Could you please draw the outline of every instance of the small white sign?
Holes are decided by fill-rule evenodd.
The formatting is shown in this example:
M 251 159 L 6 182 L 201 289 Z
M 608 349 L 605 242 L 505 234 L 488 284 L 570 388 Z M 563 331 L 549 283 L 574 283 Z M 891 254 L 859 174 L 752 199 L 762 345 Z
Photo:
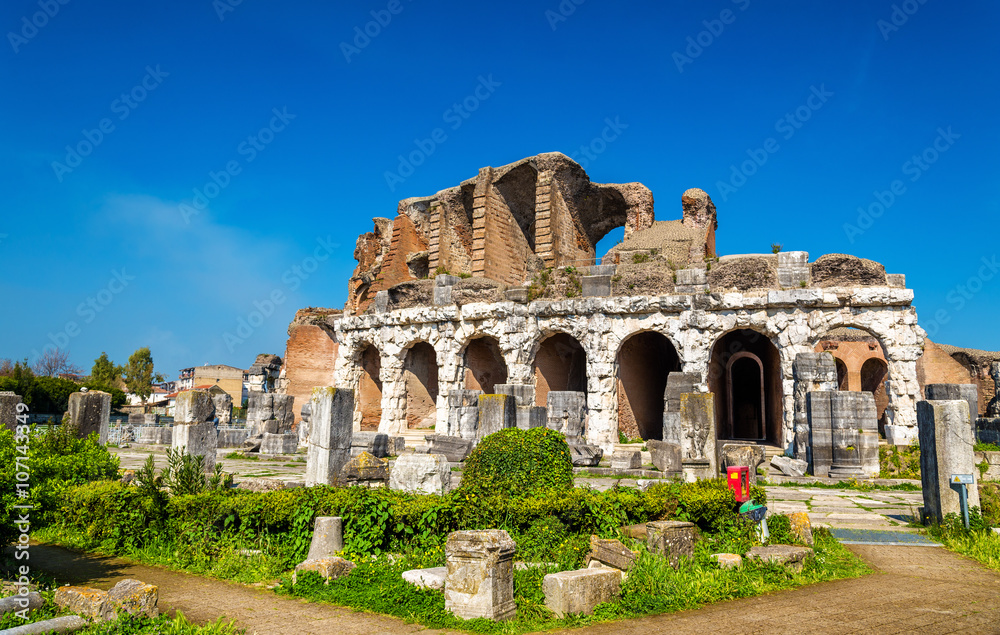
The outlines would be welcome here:
M 952 474 L 951 477 L 951 483 L 956 484 L 963 484 L 970 485 L 974 484 L 973 475 L 969 474 Z

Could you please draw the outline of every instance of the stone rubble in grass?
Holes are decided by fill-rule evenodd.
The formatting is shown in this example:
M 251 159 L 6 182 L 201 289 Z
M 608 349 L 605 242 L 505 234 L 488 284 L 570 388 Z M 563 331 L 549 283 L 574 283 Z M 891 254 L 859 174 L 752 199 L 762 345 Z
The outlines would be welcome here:
M 331 580 L 335 580 L 350 574 L 356 565 L 352 562 L 341 557 L 334 557 L 314 559 L 308 559 L 296 565 L 292 578 L 293 584 L 297 584 L 297 577 L 300 572 L 304 573 L 311 571 L 316 572 L 325 579 L 327 585 Z

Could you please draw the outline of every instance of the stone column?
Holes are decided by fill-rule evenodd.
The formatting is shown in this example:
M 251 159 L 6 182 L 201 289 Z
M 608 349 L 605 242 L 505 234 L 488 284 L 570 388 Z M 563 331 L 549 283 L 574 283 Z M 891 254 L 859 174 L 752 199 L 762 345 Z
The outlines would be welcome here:
M 979 473 L 976 467 L 973 450 L 974 440 L 969 422 L 968 402 L 964 400 L 947 400 L 943 401 L 920 401 L 917 405 L 920 450 L 921 476 L 925 515 L 932 521 L 939 522 L 949 513 L 961 514 L 959 491 L 951 487 L 950 478 L 952 474 L 971 474 L 976 484 L 968 486 L 968 507 L 979 506 L 980 501 L 978 489 Z
M 878 477 L 878 449 L 877 412 L 873 395 L 869 392 L 835 391 L 831 394 L 833 461 L 828 475 L 833 478 L 866 477 Z M 875 466 L 874 473 L 870 473 L 873 461 Z
M 382 382 L 382 413 L 378 431 L 387 434 L 397 434 L 407 428 L 406 415 L 406 385 L 403 373 L 403 362 L 398 356 L 386 354 L 382 358 L 383 363 L 380 373 L 380 378 Z
M 174 424 L 172 430 L 172 448 L 193 456 L 200 456 L 204 457 L 203 468 L 206 473 L 214 472 L 218 442 L 217 431 L 213 422 L 215 411 L 212 396 L 209 392 L 201 390 L 182 391 L 176 399 L 175 406 Z
M 219 418 L 219 425 L 223 426 L 227 426 L 231 425 L 233 402 L 232 397 L 227 393 L 213 395 L 213 400 L 215 412 L 215 416 Z
M 513 560 L 517 547 L 505 530 L 457 531 L 448 536 L 445 548 L 447 567 L 445 587 L 445 608 L 462 619 L 484 618 L 495 620 L 512 619 L 516 614 L 516 607 L 513 597 Z
M 85 438 L 92 433 L 98 433 L 100 444 L 107 444 L 110 421 L 110 414 L 111 394 L 100 391 L 70 393 L 68 409 L 62 425 L 68 425 L 75 437 Z
M 685 393 L 680 396 L 680 423 L 683 435 L 681 440 L 682 454 L 682 463 L 685 480 L 691 481 L 718 476 L 719 470 L 716 449 L 716 440 L 714 398 L 714 393 Z
M 701 380 L 701 374 L 693 372 L 672 372 L 668 374 L 664 397 L 663 432 L 662 437 L 663 441 L 680 445 L 683 434 L 680 416 L 680 403 L 681 395 L 685 393 L 697 393 L 697 387 Z
M 793 365 L 794 386 L 793 391 L 793 414 L 795 447 L 794 448 L 795 458 L 809 462 L 809 440 L 810 436 L 807 406 L 807 395 L 810 391 L 821 390 L 831 391 L 837 389 L 836 380 L 837 376 L 835 363 L 832 354 L 828 352 L 815 353 L 811 352 L 797 354 Z
M 17 424 L 17 406 L 22 402 L 22 397 L 13 392 L 5 391 L 0 391 L 0 424 L 13 432 L 15 431 Z
M 306 486 L 321 484 L 330 485 L 336 483 L 344 466 L 351 458 L 351 446 L 353 431 L 354 391 L 329 387 L 318 387 L 313 389 L 310 405 L 310 434 L 307 446 Z
M 979 407 L 979 395 L 978 386 L 974 384 L 929 384 L 924 387 L 924 393 L 927 401 L 964 400 L 969 404 L 970 422 L 970 426 L 974 431 L 974 426 L 975 422 L 978 417 Z
M 478 428 L 476 438 L 477 442 L 489 435 L 503 429 L 516 427 L 517 422 L 515 400 L 513 396 L 493 394 L 489 395 L 484 394 L 478 396 Z
M 547 421 L 546 426 L 565 435 L 569 444 L 584 444 L 584 436 L 587 413 L 586 396 L 584 392 L 570 391 L 550 391 L 547 396 Z

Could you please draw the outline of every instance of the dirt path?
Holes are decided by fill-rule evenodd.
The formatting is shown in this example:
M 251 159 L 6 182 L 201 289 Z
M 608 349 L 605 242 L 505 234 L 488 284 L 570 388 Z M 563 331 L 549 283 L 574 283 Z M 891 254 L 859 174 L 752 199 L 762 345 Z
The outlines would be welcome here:
M 589 627 L 562 632 L 575 635 L 610 633 L 626 635 L 652 635 L 664 632 L 706 635 L 712 633 L 870 633 L 1000 633 L 1000 575 L 943 548 L 852 545 L 852 549 L 879 572 L 859 579 L 822 583 L 799 589 L 717 604 L 700 610 Z M 269 635 L 322 633 L 327 634 L 367 634 L 440 633 L 394 619 L 278 596 L 273 592 L 114 559 L 76 553 L 58 547 L 34 545 L 30 554 L 33 566 L 56 573 L 60 582 L 86 584 L 106 589 L 122 578 L 130 577 L 160 586 L 160 610 L 178 609 L 197 622 L 213 621 L 222 615 L 235 620 L 249 632 Z

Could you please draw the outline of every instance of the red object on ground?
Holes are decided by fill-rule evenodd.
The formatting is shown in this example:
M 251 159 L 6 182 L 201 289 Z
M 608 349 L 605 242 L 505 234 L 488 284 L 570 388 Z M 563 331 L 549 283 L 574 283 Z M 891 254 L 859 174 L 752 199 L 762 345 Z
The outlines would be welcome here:
M 733 467 L 727 467 L 727 485 L 733 492 L 737 502 L 744 502 L 750 499 L 750 495 L 749 468 L 745 466 L 737 466 Z

